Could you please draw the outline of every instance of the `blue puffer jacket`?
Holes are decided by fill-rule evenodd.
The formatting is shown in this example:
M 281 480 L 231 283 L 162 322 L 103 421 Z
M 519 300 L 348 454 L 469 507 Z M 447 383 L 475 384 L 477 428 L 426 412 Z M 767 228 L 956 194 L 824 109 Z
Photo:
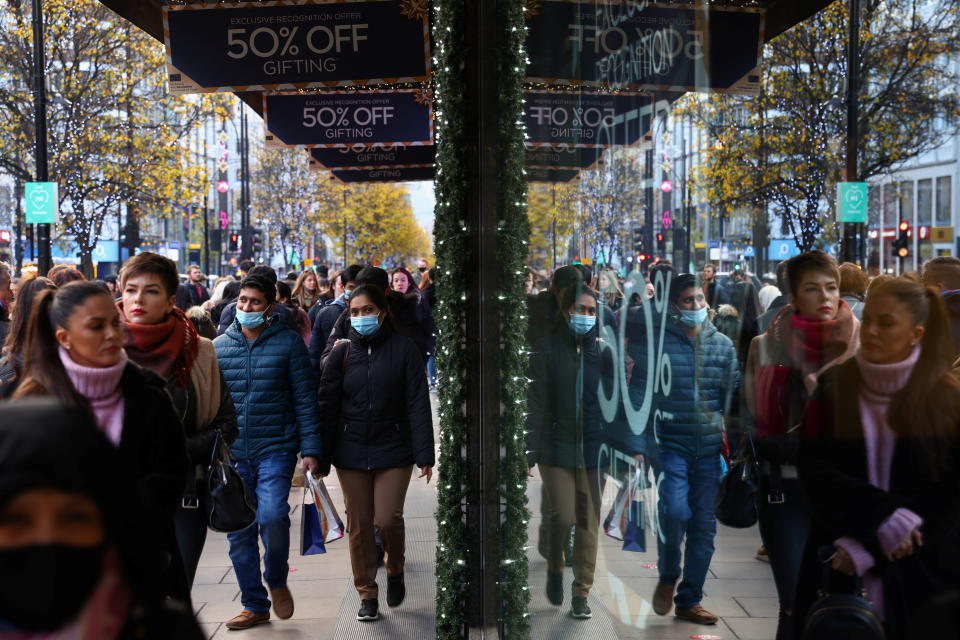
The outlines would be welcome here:
M 715 456 L 722 447 L 723 415 L 729 408 L 739 384 L 739 370 L 736 352 L 730 339 L 718 331 L 709 320 L 704 322 L 697 336 L 691 339 L 675 320 L 669 318 L 664 323 L 655 315 L 652 324 L 654 340 L 654 368 L 648 371 L 646 330 L 641 339 L 630 341 L 628 350 L 635 363 L 630 384 L 630 397 L 635 407 L 641 407 L 647 385 L 655 384 L 654 372 L 662 367 L 657 358 L 661 329 L 663 333 L 662 354 L 670 360 L 669 395 L 664 395 L 662 390 L 654 390 L 648 424 L 642 436 L 634 436 L 634 448 L 654 454 L 657 447 L 693 457 Z M 654 419 L 658 410 L 660 414 L 659 422 Z
M 323 457 L 322 444 L 316 395 L 317 383 L 304 343 L 298 334 L 285 326 L 275 313 L 269 320 L 269 325 L 250 348 L 238 323 L 234 322 L 225 333 L 213 341 L 222 373 L 234 400 L 239 428 L 239 435 L 231 447 L 234 456 L 241 460 L 247 460 L 271 453 L 283 451 L 299 452 L 304 456 Z

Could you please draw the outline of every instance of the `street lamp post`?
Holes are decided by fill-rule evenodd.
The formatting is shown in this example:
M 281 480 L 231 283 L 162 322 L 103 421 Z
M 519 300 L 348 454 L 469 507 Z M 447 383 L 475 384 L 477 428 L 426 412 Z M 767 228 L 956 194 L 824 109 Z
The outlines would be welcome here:
M 858 181 L 858 147 L 859 137 L 858 108 L 860 77 L 859 35 L 860 23 L 860 0 L 848 0 L 849 4 L 847 67 L 847 127 L 845 181 L 852 182 Z M 860 262 L 862 258 L 861 252 L 863 231 L 863 223 L 843 223 L 843 257 L 845 261 Z
M 45 63 L 42 0 L 32 0 L 33 56 L 34 67 L 33 80 L 33 91 L 35 115 L 35 169 L 36 181 L 45 182 L 49 180 L 47 152 L 46 86 L 45 77 Z M 52 266 L 50 233 L 51 234 L 50 224 L 37 224 L 38 269 L 41 275 L 46 274 Z

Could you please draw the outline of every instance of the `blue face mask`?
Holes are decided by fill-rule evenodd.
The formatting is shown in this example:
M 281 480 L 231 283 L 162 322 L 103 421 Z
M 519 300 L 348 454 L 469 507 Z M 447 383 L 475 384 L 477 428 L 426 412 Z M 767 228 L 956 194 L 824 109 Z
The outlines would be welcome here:
M 238 309 L 236 311 L 236 319 L 243 328 L 254 329 L 265 323 L 265 311 L 249 312 Z
M 594 328 L 597 319 L 596 316 L 592 316 L 575 314 L 571 314 L 570 319 L 570 326 L 576 335 L 584 335 Z
M 697 327 L 704 323 L 707 320 L 708 314 L 707 306 L 697 310 L 680 310 L 680 321 L 685 325 L 692 328 Z
M 343 301 L 349 301 L 351 294 L 352 294 L 352 290 L 345 290 L 342 296 Z
M 364 336 L 369 336 L 376 332 L 379 327 L 379 315 L 367 315 L 365 316 L 356 316 L 350 318 L 351 326 L 360 334 Z

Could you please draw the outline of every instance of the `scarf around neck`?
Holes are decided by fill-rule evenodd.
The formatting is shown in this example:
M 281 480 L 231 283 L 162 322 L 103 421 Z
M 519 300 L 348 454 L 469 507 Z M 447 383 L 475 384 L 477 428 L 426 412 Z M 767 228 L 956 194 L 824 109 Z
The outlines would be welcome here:
M 837 316 L 831 321 L 814 321 L 797 314 L 793 305 L 786 305 L 777 315 L 767 333 L 778 347 L 783 359 L 788 361 L 783 363 L 797 368 L 805 375 L 821 370 L 827 364 L 836 360 L 845 354 L 856 337 L 857 321 L 846 301 L 840 300 Z
M 166 381 L 173 373 L 182 387 L 187 386 L 192 368 L 199 351 L 199 337 L 193 324 L 179 308 L 174 307 L 162 322 L 150 325 L 130 323 L 124 323 L 124 347 L 130 359 L 139 365 L 159 375 Z M 117 306 L 123 319 L 123 302 L 117 302 Z

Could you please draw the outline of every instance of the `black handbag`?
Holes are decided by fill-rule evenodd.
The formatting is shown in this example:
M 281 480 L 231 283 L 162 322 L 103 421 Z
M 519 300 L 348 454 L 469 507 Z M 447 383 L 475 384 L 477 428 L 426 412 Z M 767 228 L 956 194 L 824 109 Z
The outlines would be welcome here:
M 811 607 L 804 621 L 802 640 L 885 640 L 886 634 L 882 623 L 872 604 L 865 596 L 861 580 L 857 578 L 851 593 L 831 593 L 830 584 L 833 569 L 828 560 L 825 566 L 822 585 L 817 599 Z
M 222 439 L 222 435 L 218 429 L 211 454 L 211 459 L 205 479 L 205 488 L 207 492 L 207 525 L 212 531 L 224 533 L 233 533 L 243 530 L 256 522 L 256 510 L 248 488 L 234 466 L 234 462 L 228 446 Z
M 715 516 L 718 521 L 727 526 L 735 528 L 748 528 L 756 524 L 758 517 L 759 469 L 754 455 L 748 456 L 742 447 L 741 455 L 734 462 L 721 482 L 715 502 Z M 752 440 L 746 438 L 750 444 L 752 450 Z

